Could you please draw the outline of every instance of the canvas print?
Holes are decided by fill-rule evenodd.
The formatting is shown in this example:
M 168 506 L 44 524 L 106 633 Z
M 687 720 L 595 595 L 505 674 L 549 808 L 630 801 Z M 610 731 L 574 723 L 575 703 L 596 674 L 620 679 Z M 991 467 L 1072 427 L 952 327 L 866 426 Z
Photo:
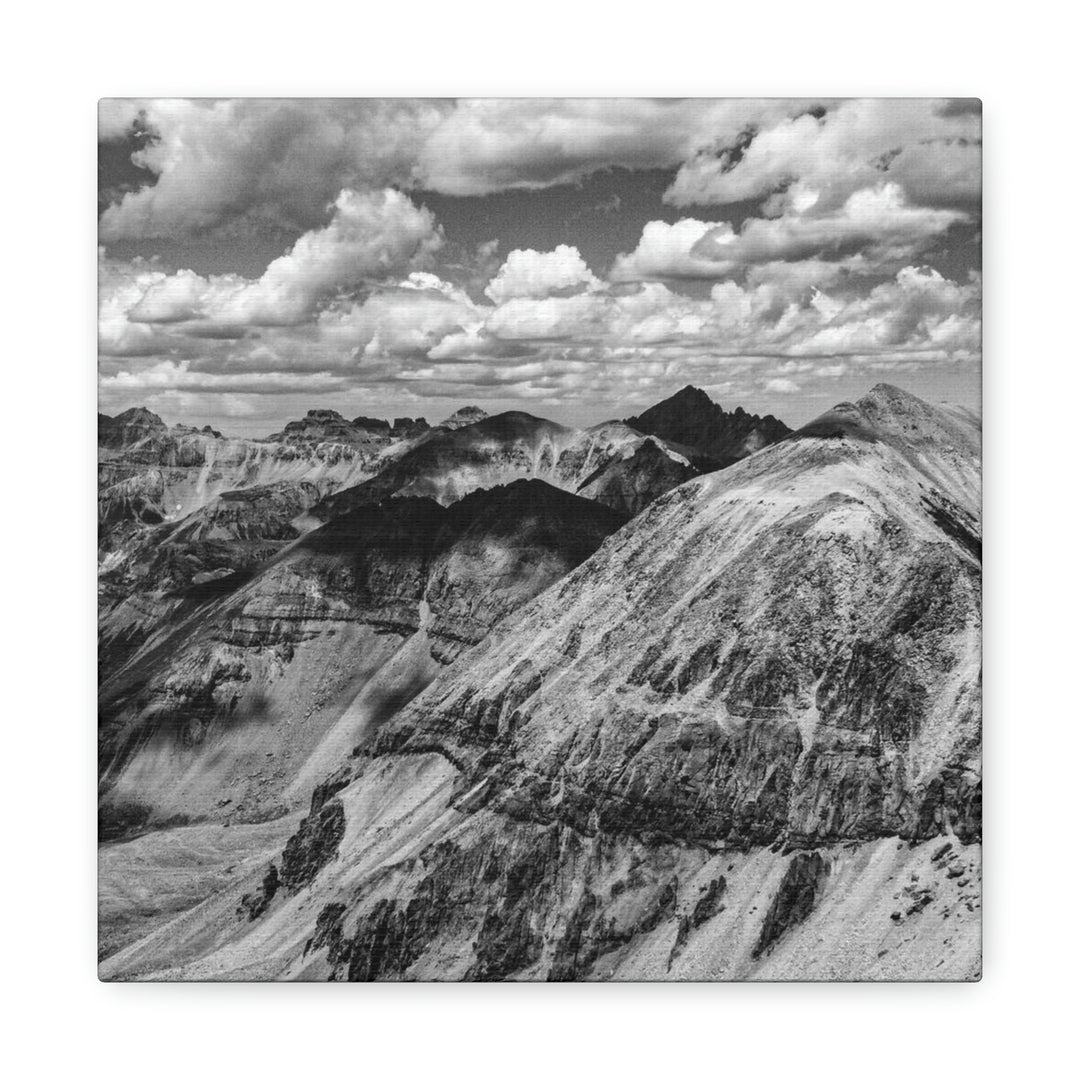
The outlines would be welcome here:
M 981 972 L 981 106 L 977 99 L 364 99 L 106 99 L 99 104 L 99 970 L 102 980 L 508 981 L 977 980 Z

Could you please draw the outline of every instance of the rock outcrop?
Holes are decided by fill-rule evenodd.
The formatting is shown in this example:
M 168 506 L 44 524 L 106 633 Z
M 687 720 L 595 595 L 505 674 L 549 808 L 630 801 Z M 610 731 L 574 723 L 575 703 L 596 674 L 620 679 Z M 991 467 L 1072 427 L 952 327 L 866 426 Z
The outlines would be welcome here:
M 643 441 L 631 455 L 606 462 L 584 480 L 577 489 L 577 493 L 633 517 L 662 495 L 697 475 L 698 469 L 651 438 Z
M 646 491 L 654 497 L 694 473 L 684 456 L 620 423 L 607 423 L 580 432 L 522 412 L 507 412 L 456 428 L 438 428 L 388 464 L 374 478 L 328 497 L 310 511 L 314 520 L 326 521 L 352 508 L 393 496 L 424 496 L 447 505 L 478 489 L 489 488 L 521 478 L 538 478 L 555 487 L 588 495 L 620 511 L 647 504 Z M 616 476 L 598 483 L 602 469 L 634 457 L 647 443 L 652 448 Z M 593 483 L 592 493 L 581 489 Z
M 148 809 L 139 825 L 179 818 L 256 820 L 290 809 L 307 796 L 334 754 L 344 757 L 365 731 L 383 724 L 463 651 L 480 641 L 504 617 L 590 556 L 625 520 L 620 514 L 533 480 L 475 493 L 447 509 L 428 499 L 402 498 L 358 509 L 270 553 L 260 564 L 178 589 L 167 616 L 115 658 L 101 689 L 102 802 L 106 821 L 122 823 L 134 805 Z M 197 515 L 176 528 L 198 536 L 207 523 Z M 150 559 L 148 568 L 165 574 L 177 550 L 158 544 L 167 554 L 162 568 Z
M 488 418 L 489 414 L 478 406 L 465 406 L 452 414 L 438 426 L 446 429 L 453 430 L 473 424 Z

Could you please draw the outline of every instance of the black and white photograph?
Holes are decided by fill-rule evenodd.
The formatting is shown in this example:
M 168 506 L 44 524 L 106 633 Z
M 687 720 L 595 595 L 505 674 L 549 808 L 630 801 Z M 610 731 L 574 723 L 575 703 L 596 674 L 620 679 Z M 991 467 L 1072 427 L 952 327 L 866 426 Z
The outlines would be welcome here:
M 97 131 L 97 963 L 101 982 L 976 982 L 982 978 L 982 104 L 976 97 L 459 98 L 102 98 Z

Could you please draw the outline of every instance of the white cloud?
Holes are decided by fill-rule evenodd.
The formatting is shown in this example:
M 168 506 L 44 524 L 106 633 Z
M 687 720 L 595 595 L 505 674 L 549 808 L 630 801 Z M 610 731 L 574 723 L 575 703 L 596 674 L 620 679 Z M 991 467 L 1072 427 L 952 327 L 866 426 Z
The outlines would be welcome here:
M 320 302 L 372 279 L 381 279 L 423 261 L 442 245 L 442 235 L 432 214 L 393 189 L 360 194 L 346 189 L 338 194 L 330 224 L 302 235 L 288 253 L 272 261 L 256 282 L 236 275 L 201 276 L 187 269 L 147 280 L 142 294 L 127 310 L 128 322 L 162 324 L 198 321 L 211 327 L 293 326 L 312 318 Z
M 731 225 L 721 222 L 706 222 L 686 217 L 671 225 L 662 221 L 651 221 L 644 226 L 641 237 L 633 253 L 617 255 L 610 277 L 614 281 L 644 281 L 668 278 L 703 278 L 727 276 L 727 272 L 718 269 L 716 262 L 701 258 L 694 254 L 697 244 L 705 237 L 713 233 L 731 232 Z
M 805 103 L 779 100 L 641 99 L 489 99 L 460 101 L 427 135 L 420 154 L 415 178 L 422 186 L 452 195 L 480 195 L 516 188 L 535 188 L 576 181 L 594 170 L 607 167 L 673 167 L 717 140 L 733 139 L 747 123 L 772 123 L 805 107 Z
M 764 381 L 763 388 L 766 392 L 782 394 L 794 394 L 799 392 L 800 388 L 798 384 L 791 380 L 786 378 L 774 378 Z
M 363 302 L 324 311 L 319 316 L 317 327 L 320 343 L 349 353 L 361 359 L 391 356 L 424 355 L 447 337 L 466 328 L 479 326 L 482 320 L 475 305 L 459 290 L 433 275 L 415 273 L 397 287 L 377 292 Z
M 530 249 L 519 249 L 511 251 L 493 279 L 484 291 L 496 304 L 514 298 L 531 297 L 543 297 L 559 291 L 581 288 L 592 290 L 599 288 L 602 284 L 589 269 L 576 247 L 559 244 L 553 251 L 541 252 Z
M 101 218 L 104 241 L 228 230 L 240 237 L 254 220 L 307 229 L 258 279 L 233 274 L 165 273 L 155 262 L 105 263 L 101 279 L 99 339 L 105 400 L 154 394 L 192 402 L 221 393 L 243 414 L 258 394 L 335 394 L 360 386 L 435 396 L 513 394 L 535 402 L 607 399 L 643 401 L 684 382 L 780 395 L 884 365 L 975 364 L 980 348 L 979 282 L 954 282 L 918 264 L 954 226 L 970 221 L 963 207 L 978 187 L 978 116 L 926 102 L 830 104 L 822 120 L 794 102 L 501 101 L 487 102 L 103 102 L 102 137 L 122 138 L 140 109 L 154 136 L 135 157 L 158 176 L 156 184 L 125 196 Z M 706 212 L 674 222 L 648 221 L 634 250 L 617 257 L 608 283 L 595 276 L 576 246 L 512 250 L 499 265 L 495 239 L 474 248 L 456 244 L 435 264 L 444 237 L 432 214 L 394 186 L 472 195 L 577 180 L 594 169 L 620 166 L 682 165 L 667 198 L 677 204 L 762 200 L 755 216 Z M 689 290 L 680 280 L 707 281 L 711 290 Z
M 881 99 L 843 100 L 819 117 L 809 114 L 784 116 L 759 125 L 751 141 L 734 152 L 722 149 L 700 153 L 683 164 L 664 198 L 673 205 L 717 205 L 772 196 L 772 213 L 793 209 L 807 210 L 812 203 L 824 211 L 840 206 L 852 193 L 884 179 L 900 184 L 913 201 L 932 205 L 978 198 L 980 187 L 981 117 L 968 111 L 949 110 L 944 102 L 930 99 Z
M 495 306 L 475 303 L 449 283 L 426 272 L 414 272 L 394 286 L 382 287 L 362 302 L 333 302 L 307 325 L 263 329 L 258 337 L 206 342 L 183 337 L 187 323 L 145 327 L 157 335 L 158 353 L 146 359 L 136 347 L 103 363 L 102 388 L 114 399 L 135 400 L 139 392 L 321 394 L 358 386 L 411 386 L 424 396 L 490 396 L 503 393 L 538 401 L 617 400 L 635 403 L 685 384 L 742 386 L 752 393 L 782 394 L 806 388 L 808 380 L 832 380 L 867 369 L 978 363 L 980 323 L 978 282 L 957 283 L 930 269 L 910 266 L 867 291 L 841 279 L 828 290 L 795 288 L 802 282 L 716 283 L 707 298 L 694 299 L 657 282 L 566 296 L 515 297 Z M 162 276 L 143 268 L 131 274 L 132 288 Z
M 117 138 L 137 116 L 155 137 L 134 154 L 134 162 L 156 174 L 156 182 L 129 193 L 105 211 L 99 223 L 102 241 L 190 234 L 249 217 L 301 230 L 326 222 L 326 205 L 344 188 L 369 189 L 408 182 L 422 142 L 453 104 L 395 99 L 309 100 L 245 99 L 214 101 L 183 99 L 146 100 L 105 100 L 99 107 L 103 138 Z
M 194 370 L 188 360 L 178 362 L 163 360 L 134 371 L 123 370 L 101 380 L 100 387 L 104 397 L 130 396 L 132 392 L 141 393 L 180 390 L 196 393 L 251 392 L 262 394 L 273 394 L 303 391 L 315 393 L 340 389 L 347 385 L 343 378 L 327 374 L 295 372 L 261 372 L 257 371 L 209 372 Z
M 705 147 L 732 141 L 747 124 L 772 125 L 806 107 L 804 102 L 776 100 L 501 99 L 417 101 L 400 99 L 308 100 L 243 99 L 217 101 L 173 99 L 106 99 L 99 108 L 101 138 L 120 138 L 136 118 L 155 136 L 134 155 L 135 162 L 155 174 L 156 181 L 122 197 L 101 216 L 102 241 L 185 235 L 244 221 L 267 222 L 299 230 L 324 222 L 326 205 L 341 188 L 415 187 L 460 196 L 569 183 L 608 166 L 675 168 Z
M 730 223 L 683 219 L 672 225 L 657 221 L 647 223 L 635 251 L 617 256 L 611 276 L 616 281 L 687 278 L 727 278 L 752 267 L 773 264 L 775 276 L 800 277 L 805 285 L 822 285 L 842 270 L 871 271 L 915 257 L 953 226 L 970 220 L 964 211 L 910 206 L 901 187 L 892 182 L 854 191 L 839 208 L 819 215 L 815 204 L 804 213 L 792 208 L 779 218 L 748 218 L 737 232 Z M 843 261 L 831 272 L 821 256 L 832 256 Z

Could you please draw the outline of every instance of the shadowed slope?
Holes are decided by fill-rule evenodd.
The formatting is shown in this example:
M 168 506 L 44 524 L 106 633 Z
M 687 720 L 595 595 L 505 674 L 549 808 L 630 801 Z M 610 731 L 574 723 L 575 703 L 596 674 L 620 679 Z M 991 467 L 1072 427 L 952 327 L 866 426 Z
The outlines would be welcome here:
M 587 558 L 624 519 L 608 509 L 535 481 L 476 493 L 448 509 L 426 499 L 405 498 L 358 508 L 291 545 L 245 578 L 229 584 L 159 632 L 101 687 L 103 785 L 106 807 L 142 806 L 147 822 L 175 817 L 234 816 L 251 821 L 287 808 L 304 763 L 342 717 L 353 709 L 343 753 L 373 716 L 384 719 L 431 680 L 441 666 L 478 641 L 502 617 Z

